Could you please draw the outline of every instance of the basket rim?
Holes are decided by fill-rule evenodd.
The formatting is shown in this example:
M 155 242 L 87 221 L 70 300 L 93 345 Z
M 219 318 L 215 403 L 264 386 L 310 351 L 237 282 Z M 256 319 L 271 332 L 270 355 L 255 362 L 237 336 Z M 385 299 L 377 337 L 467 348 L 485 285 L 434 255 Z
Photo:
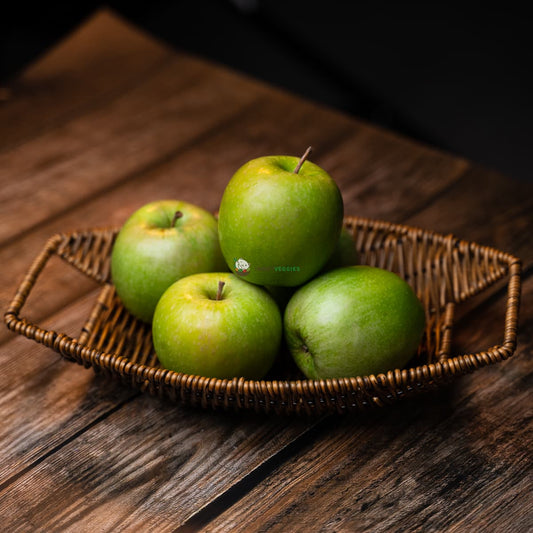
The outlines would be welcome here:
M 401 369 L 395 368 L 384 373 L 323 379 L 247 379 L 243 377 L 219 378 L 188 374 L 132 361 L 119 353 L 100 351 L 65 334 L 42 328 L 20 317 L 19 313 L 36 280 L 50 257 L 58 252 L 61 243 L 76 236 L 93 236 L 97 233 L 116 233 L 119 228 L 112 226 L 55 234 L 47 242 L 43 250 L 33 263 L 4 316 L 4 321 L 9 329 L 47 346 L 69 359 L 84 365 L 102 368 L 124 376 L 133 377 L 139 383 L 146 382 L 178 388 L 212 391 L 216 394 L 231 395 L 262 393 L 269 395 L 283 396 L 311 394 L 318 398 L 317 394 L 335 393 L 349 393 L 353 391 L 386 389 L 390 395 L 396 396 L 407 392 L 422 380 L 426 383 L 443 381 L 453 376 L 471 372 L 479 368 L 511 357 L 516 349 L 517 328 L 521 278 L 521 261 L 517 257 L 492 247 L 460 239 L 451 234 L 445 234 L 406 225 L 356 216 L 344 216 L 344 224 L 350 226 L 365 224 L 379 230 L 402 234 L 412 233 L 418 239 L 428 240 L 465 251 L 480 250 L 496 256 L 498 260 L 506 264 L 506 271 L 496 279 L 489 280 L 487 286 L 508 275 L 507 305 L 503 343 L 477 353 L 461 354 L 438 361 Z M 85 274 L 96 279 L 93 272 L 84 271 Z M 481 292 L 487 287 L 483 286 L 473 293 Z M 111 283 L 106 283 L 105 287 L 113 287 Z M 464 300 L 472 295 L 466 293 Z
M 219 378 L 179 372 L 169 369 L 133 362 L 125 356 L 115 353 L 96 350 L 78 342 L 77 339 L 69 338 L 74 347 L 79 346 L 89 349 L 94 352 L 95 359 L 110 359 L 111 366 L 122 366 L 121 372 L 141 376 L 145 379 L 151 379 L 163 383 L 169 376 L 185 384 L 189 382 L 205 382 L 206 386 L 225 387 L 231 384 L 262 386 L 271 384 L 277 387 L 287 387 L 299 389 L 305 383 L 314 387 L 347 386 L 358 387 L 364 384 L 385 385 L 385 381 L 421 374 L 439 377 L 446 375 L 453 368 L 472 364 L 471 358 L 480 359 L 480 367 L 491 363 L 486 359 L 494 356 L 501 360 L 507 359 L 513 354 L 514 345 L 509 342 L 494 346 L 485 351 L 454 356 L 441 361 L 399 369 L 395 368 L 382 373 L 338 378 L 312 379 L 303 378 L 295 380 L 285 379 L 260 380 L 241 377 L 227 378 Z M 153 373 L 153 376 L 146 376 L 147 373 Z

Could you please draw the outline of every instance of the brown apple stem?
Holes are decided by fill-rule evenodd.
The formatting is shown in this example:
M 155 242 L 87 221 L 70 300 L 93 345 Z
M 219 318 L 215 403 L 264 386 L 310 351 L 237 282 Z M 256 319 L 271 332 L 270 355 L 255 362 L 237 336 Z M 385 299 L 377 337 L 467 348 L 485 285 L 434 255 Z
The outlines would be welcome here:
M 222 292 L 226 282 L 220 281 L 218 283 L 218 289 L 217 293 L 216 298 L 217 301 L 222 299 Z
M 313 147 L 309 146 L 303 155 L 300 159 L 296 167 L 293 172 L 294 174 L 298 174 L 303 164 L 304 163 L 311 152 Z
M 174 227 L 178 219 L 180 219 L 182 216 L 183 218 L 183 213 L 180 211 L 176 211 L 171 222 L 171 227 Z

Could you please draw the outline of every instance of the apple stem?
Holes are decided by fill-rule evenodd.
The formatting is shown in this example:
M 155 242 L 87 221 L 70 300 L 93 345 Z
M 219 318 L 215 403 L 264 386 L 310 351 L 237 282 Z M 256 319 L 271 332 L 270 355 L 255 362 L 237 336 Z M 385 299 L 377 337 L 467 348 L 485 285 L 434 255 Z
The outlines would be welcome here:
M 216 301 L 221 300 L 222 296 L 222 292 L 226 282 L 220 281 L 218 283 L 218 289 L 216 297 Z
M 176 211 L 172 219 L 171 223 L 171 227 L 174 227 L 178 219 L 181 219 L 179 218 L 183 217 L 183 213 L 180 211 Z
M 303 164 L 304 163 L 311 152 L 312 151 L 312 147 L 310 145 L 300 159 L 296 167 L 293 172 L 294 174 L 298 174 Z

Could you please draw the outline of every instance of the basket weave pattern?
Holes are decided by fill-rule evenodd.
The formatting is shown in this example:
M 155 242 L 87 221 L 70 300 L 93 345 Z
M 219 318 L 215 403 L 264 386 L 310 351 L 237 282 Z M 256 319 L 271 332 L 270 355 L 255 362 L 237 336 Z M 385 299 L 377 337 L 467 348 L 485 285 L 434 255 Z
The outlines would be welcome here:
M 426 313 L 426 330 L 417 354 L 406 369 L 392 369 L 385 374 L 322 380 L 306 380 L 280 365 L 276 375 L 260 381 L 237 378 L 225 380 L 183 374 L 160 368 L 152 343 L 150 326 L 135 319 L 123 308 L 110 281 L 110 256 L 117 228 L 106 228 L 52 236 L 31 266 L 5 315 L 5 321 L 9 329 L 47 346 L 69 360 L 120 379 L 129 385 L 162 397 L 204 407 L 231 409 L 252 409 L 265 412 L 308 414 L 359 411 L 371 406 L 382 406 L 438 386 L 456 377 L 510 357 L 515 352 L 520 291 L 520 262 L 517 258 L 494 249 L 416 228 L 354 217 L 346 217 L 344 223 L 352 235 L 360 254 L 360 263 L 388 269 L 397 273 L 411 285 L 424 305 Z M 78 339 L 33 324 L 20 316 L 20 312 L 37 279 L 50 257 L 55 254 L 104 286 Z M 450 352 L 454 306 L 508 276 L 506 311 L 502 343 L 479 353 L 452 356 Z

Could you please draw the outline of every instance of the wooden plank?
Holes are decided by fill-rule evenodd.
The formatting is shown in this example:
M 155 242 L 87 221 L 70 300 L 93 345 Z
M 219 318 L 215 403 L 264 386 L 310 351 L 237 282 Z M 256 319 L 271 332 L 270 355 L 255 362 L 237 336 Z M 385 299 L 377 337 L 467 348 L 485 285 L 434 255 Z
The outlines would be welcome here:
M 0 464 L 0 486 L 2 486 L 34 462 L 39 460 L 64 441 L 68 440 L 109 411 L 133 396 L 132 391 L 108 380 L 96 379 L 93 372 L 63 360 L 58 354 L 23 337 L 17 337 L 6 344 L 0 352 L 0 411 L 2 418 L 0 429 L 0 441 L 2 445 L 2 460 Z M 57 315 L 49 318 L 47 324 L 77 336 L 86 317 L 95 301 L 97 294 L 94 290 L 85 297 L 65 308 Z
M 207 501 L 239 479 L 245 471 L 265 461 L 270 455 L 268 442 L 276 449 L 289 443 L 293 437 L 301 432 L 306 423 L 302 420 L 281 422 L 261 417 L 214 415 L 163 405 L 145 396 L 123 405 L 119 418 L 112 413 L 84 433 L 83 437 L 69 442 L 57 453 L 52 454 L 34 468 L 20 476 L 8 491 L 0 492 L 0 512 L 5 518 L 5 527 L 9 530 L 24 529 L 35 523 L 44 530 L 79 531 L 96 530 L 100 531 L 133 530 L 140 526 L 144 530 L 173 531 L 203 502 Z M 143 417 L 143 432 L 139 434 L 139 416 Z
M 506 362 L 484 369 L 437 393 L 425 397 L 424 402 L 414 399 L 383 411 L 357 418 L 331 419 L 322 425 L 319 438 L 308 441 L 306 446 L 201 531 L 288 531 L 298 524 L 298 529 L 349 531 L 461 531 L 470 530 L 527 533 L 533 525 L 530 502 L 532 461 L 530 445 L 533 428 L 530 406 L 533 367 L 529 353 L 533 347 L 533 325 L 529 313 L 521 322 L 518 354 Z M 496 343 L 501 319 L 502 299 L 481 316 L 472 314 L 458 340 L 459 344 L 468 344 L 470 332 L 482 329 L 487 344 Z M 524 288 L 524 300 L 533 298 L 533 277 L 529 276 Z
M 521 258 L 525 267 L 533 263 L 533 250 L 530 236 L 533 225 L 533 184 L 509 179 L 496 172 L 489 171 L 481 167 L 471 166 L 460 180 L 455 182 L 440 198 L 408 219 L 410 224 L 429 228 L 442 233 L 453 233 L 460 238 L 496 248 L 515 255 Z
M 429 204 L 460 179 L 470 166 L 464 159 L 453 157 L 440 151 L 429 148 L 381 129 L 368 126 L 366 134 L 347 139 L 322 159 L 323 166 L 330 171 L 337 181 L 342 192 L 347 213 L 352 215 L 401 223 L 405 222 L 410 216 Z
M 78 114 L 99 105 L 148 76 L 174 54 L 170 49 L 139 31 L 107 9 L 102 9 L 42 58 L 28 68 L 10 86 L 7 99 L 0 103 L 0 151 L 14 146 L 60 124 Z
M 261 89 L 250 83 L 220 69 L 209 68 L 193 60 L 177 58 L 144 83 L 120 97 L 101 109 L 94 111 L 21 146 L 0 155 L 0 164 L 2 171 L 0 197 L 3 224 L 0 228 L 0 242 L 11 239 L 63 211 L 86 201 L 92 196 L 100 194 L 136 173 L 144 171 L 156 162 L 171 156 L 255 100 L 261 93 Z M 213 85 L 218 87 L 217 91 L 212 90 Z

